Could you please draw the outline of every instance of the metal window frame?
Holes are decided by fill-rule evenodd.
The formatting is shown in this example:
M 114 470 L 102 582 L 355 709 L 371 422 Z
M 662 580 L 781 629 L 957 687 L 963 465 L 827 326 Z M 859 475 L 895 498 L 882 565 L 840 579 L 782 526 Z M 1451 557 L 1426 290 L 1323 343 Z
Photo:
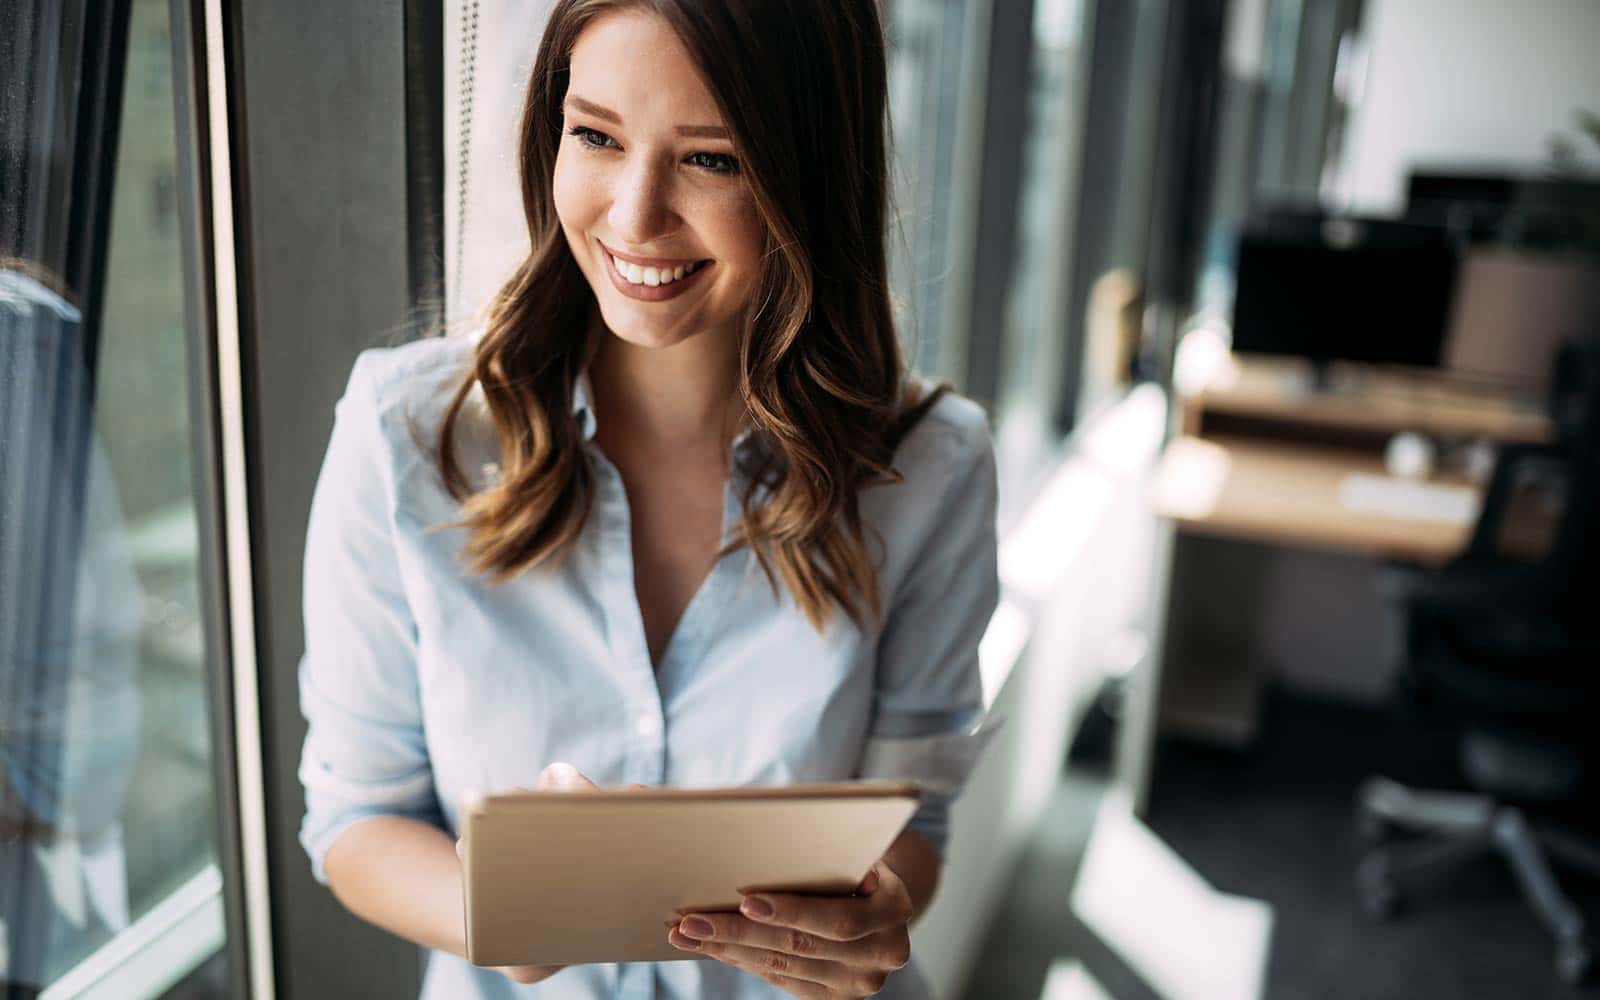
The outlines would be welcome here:
M 991 71 L 990 48 L 996 0 L 966 0 L 962 27 L 962 46 L 951 152 L 952 165 L 947 199 L 943 209 L 947 214 L 942 256 L 945 277 L 940 293 L 936 366 L 937 373 L 965 390 L 975 275 L 975 256 L 979 235 L 980 203 L 985 164 L 984 135 Z
M 1179 322 L 1193 300 L 1192 273 L 1209 195 L 1210 164 L 1215 155 L 1221 52 L 1225 33 L 1224 0 L 1135 0 L 1129 3 L 1100 3 L 1095 20 L 1085 147 L 1109 151 L 1086 162 L 1080 197 L 1080 241 L 1069 297 L 1069 314 L 1081 315 L 1096 277 L 1111 267 L 1127 268 L 1138 275 L 1144 288 L 1146 312 L 1138 375 L 1166 386 Z M 1081 416 L 1083 328 L 1076 325 L 1063 356 L 1062 391 L 1056 416 L 1058 425 L 1069 430 Z
M 1035 0 L 1017 0 L 992 6 L 986 22 L 987 36 L 981 40 L 985 77 L 981 103 L 974 99 L 980 119 L 973 125 L 976 163 L 971 184 L 972 217 L 953 229 L 969 237 L 963 244 L 952 246 L 950 259 L 959 265 L 960 282 L 952 282 L 951 301 L 944 314 L 963 326 L 961 337 L 947 335 L 943 341 L 962 353 L 962 391 L 992 411 L 998 403 L 1006 344 L 1005 311 L 1011 272 L 1016 263 L 1017 211 L 1022 186 L 1033 50 L 1032 34 Z
M 210 592 L 226 596 L 225 618 L 219 618 L 218 649 L 228 649 L 228 670 L 214 673 L 213 707 L 214 731 L 228 755 L 217 777 L 228 817 L 219 840 L 230 873 L 228 903 L 231 981 L 242 997 L 276 996 L 269 870 L 265 839 L 265 770 L 258 684 L 256 605 L 251 585 L 252 555 L 241 356 L 238 235 L 235 226 L 238 197 L 235 169 L 237 46 L 222 0 L 199 0 L 191 8 L 204 58 L 193 68 L 197 89 L 203 72 L 205 104 L 194 109 L 196 136 L 190 150 L 205 165 L 201 224 L 194 235 L 212 269 L 205 287 L 211 298 L 203 315 L 204 394 L 208 457 L 206 472 L 220 502 L 210 515 L 210 537 L 223 539 L 223 550 L 208 571 L 216 574 Z
M 249 633 L 250 604 L 228 588 L 230 566 L 248 565 L 248 548 L 239 551 L 235 511 L 225 473 L 238 459 L 230 456 L 218 359 L 235 324 L 230 321 L 232 257 L 224 223 L 231 188 L 213 189 L 212 176 L 226 176 L 227 131 L 220 28 L 203 0 L 169 0 L 179 202 L 178 206 L 188 367 L 193 484 L 199 539 L 199 577 L 204 648 L 212 655 L 206 669 L 218 859 L 43 991 L 42 997 L 118 997 L 160 994 L 220 951 L 226 953 L 231 996 L 273 996 L 269 941 L 246 921 L 246 899 L 265 899 L 264 868 L 247 884 L 241 819 L 261 797 L 237 777 L 242 766 L 248 772 L 251 740 L 240 738 L 234 697 L 237 669 L 253 666 L 253 656 L 240 656 L 239 637 Z M 73 210 L 80 226 L 95 225 L 101 239 L 69 240 L 67 257 L 76 267 L 88 301 L 99 303 L 105 276 L 105 244 L 118 129 L 94 129 L 94 148 L 103 195 Z M 130 4 L 121 3 L 117 15 L 100 24 L 97 52 L 125 55 Z M 94 96 L 101 109 L 118 110 L 121 89 L 119 83 Z M 259 741 L 253 756 L 259 773 Z

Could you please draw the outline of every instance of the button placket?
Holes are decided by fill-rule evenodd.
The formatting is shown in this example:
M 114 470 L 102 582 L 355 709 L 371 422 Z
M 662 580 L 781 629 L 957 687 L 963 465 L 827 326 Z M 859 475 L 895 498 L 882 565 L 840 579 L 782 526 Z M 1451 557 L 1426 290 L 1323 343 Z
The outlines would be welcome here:
M 596 448 L 591 450 L 599 483 L 598 495 L 606 504 L 600 520 L 601 562 L 606 579 L 604 589 L 609 627 L 608 644 L 618 663 L 630 666 L 622 672 L 627 693 L 625 706 L 633 738 L 629 739 L 623 779 L 627 783 L 658 784 L 661 777 L 660 724 L 661 710 L 660 699 L 633 581 L 633 560 L 631 546 L 631 517 L 625 487 L 617 468 Z M 648 717 L 654 720 L 653 732 L 645 734 L 640 723 Z
M 642 615 L 634 583 L 630 508 L 621 475 L 611 466 L 616 512 L 614 547 L 620 569 L 615 575 L 616 592 L 614 598 L 621 612 L 619 619 L 628 622 L 618 637 L 625 640 L 625 648 L 617 650 L 620 658 L 635 665 L 627 673 L 633 737 L 629 742 L 628 781 L 657 786 L 663 779 L 663 707 L 656 669 L 650 657 Z

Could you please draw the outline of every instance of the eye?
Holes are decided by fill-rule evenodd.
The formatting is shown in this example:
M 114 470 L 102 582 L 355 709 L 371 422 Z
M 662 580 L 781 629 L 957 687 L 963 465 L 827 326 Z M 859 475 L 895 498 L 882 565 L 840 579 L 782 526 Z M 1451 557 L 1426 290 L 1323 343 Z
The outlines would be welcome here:
M 578 138 L 582 144 L 594 149 L 610 148 L 616 145 L 614 140 L 604 133 L 594 129 L 582 126 L 572 126 L 567 129 L 568 134 Z
M 697 167 L 713 173 L 736 173 L 738 169 L 738 163 L 731 155 L 718 153 L 698 152 L 688 156 L 688 161 Z

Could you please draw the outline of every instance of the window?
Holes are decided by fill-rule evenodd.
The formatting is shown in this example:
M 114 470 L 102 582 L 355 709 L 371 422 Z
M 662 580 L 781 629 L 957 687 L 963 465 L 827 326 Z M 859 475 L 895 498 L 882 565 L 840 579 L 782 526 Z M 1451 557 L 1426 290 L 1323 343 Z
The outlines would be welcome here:
M 890 283 L 897 301 L 897 319 L 912 367 L 929 374 L 961 380 L 961 360 L 965 345 L 962 318 L 948 310 L 947 291 L 952 263 L 966 258 L 951 250 L 952 235 L 964 232 L 957 214 L 967 202 L 971 179 L 961 169 L 974 156 L 961 128 L 981 107 L 968 83 L 974 60 L 970 57 L 986 39 L 975 38 L 970 30 L 974 5 L 966 0 L 890 0 L 883 5 L 888 46 L 888 91 L 893 140 L 892 180 L 895 215 L 890 221 Z
M 1014 493 L 1027 493 L 1026 484 L 1012 479 L 1032 477 L 1048 464 L 1043 460 L 1056 437 L 1054 412 L 1064 363 L 1062 354 L 1069 342 L 1067 327 L 1079 319 L 1068 314 L 1064 294 L 1073 271 L 1088 50 L 1084 32 L 1094 4 L 1078 0 L 1037 0 L 1033 10 L 1031 70 L 1027 93 L 1020 96 L 1027 108 L 1020 187 L 1016 205 L 1016 244 L 1005 304 L 1003 354 L 998 420 L 1003 471 Z
M 0 13 L 0 74 L 6 77 L 0 106 L 0 393 L 0 773 L 0 985 L 23 994 L 74 995 L 95 985 L 119 995 L 159 994 L 220 950 L 225 938 L 218 856 L 207 672 L 217 660 L 203 623 L 191 388 L 192 342 L 184 308 L 188 288 L 180 237 L 173 43 L 167 0 L 101 5 L 21 2 Z M 198 978 L 184 995 L 208 995 Z

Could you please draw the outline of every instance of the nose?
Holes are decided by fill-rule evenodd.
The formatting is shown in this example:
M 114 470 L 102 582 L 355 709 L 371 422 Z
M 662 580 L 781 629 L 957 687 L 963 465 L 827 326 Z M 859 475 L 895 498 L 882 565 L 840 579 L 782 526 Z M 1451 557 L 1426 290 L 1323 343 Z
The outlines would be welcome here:
M 636 247 L 644 247 L 672 233 L 678 225 L 678 218 L 670 204 L 669 179 L 657 168 L 646 162 L 637 162 L 617 175 L 608 216 L 609 227 L 618 238 Z

